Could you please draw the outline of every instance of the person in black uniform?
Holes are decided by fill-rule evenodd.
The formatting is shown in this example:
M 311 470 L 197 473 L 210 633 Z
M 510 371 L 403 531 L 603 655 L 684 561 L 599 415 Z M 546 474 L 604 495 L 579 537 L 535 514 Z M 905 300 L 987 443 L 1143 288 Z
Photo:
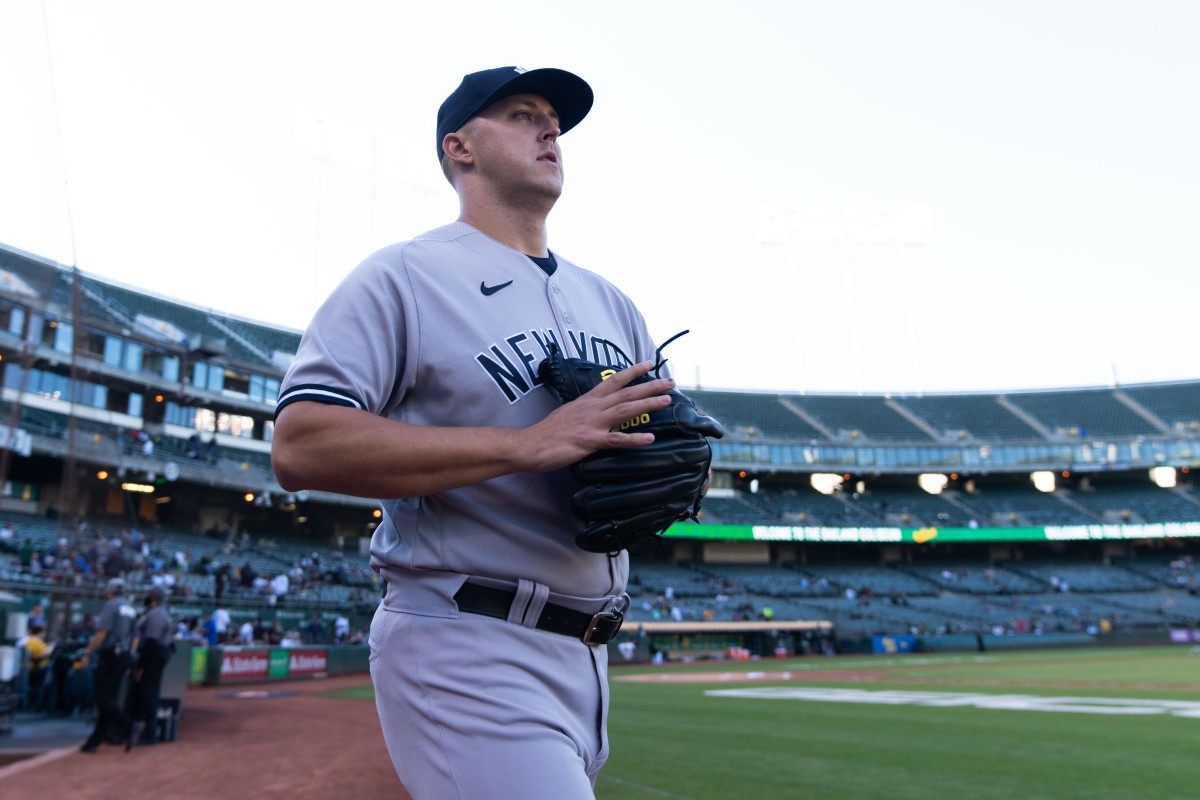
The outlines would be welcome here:
M 165 606 L 166 593 L 160 586 L 152 586 L 146 596 L 147 609 L 135 623 L 134 646 L 138 661 L 132 672 L 131 702 L 133 725 L 140 721 L 144 723 L 137 741 L 137 745 L 149 745 L 157 742 L 157 732 L 156 719 L 160 701 L 161 682 L 165 666 L 171 654 L 174 625 L 170 614 Z
M 124 597 L 124 582 L 113 578 L 106 586 L 106 602 L 97 621 L 95 632 L 80 657 L 85 668 L 94 654 L 98 658 L 93 677 L 93 694 L 98 713 L 94 730 L 81 748 L 81 752 L 94 753 L 112 730 L 118 732 L 128 748 L 132 746 L 132 723 L 120 704 L 120 690 L 131 663 L 131 643 L 138 612 Z

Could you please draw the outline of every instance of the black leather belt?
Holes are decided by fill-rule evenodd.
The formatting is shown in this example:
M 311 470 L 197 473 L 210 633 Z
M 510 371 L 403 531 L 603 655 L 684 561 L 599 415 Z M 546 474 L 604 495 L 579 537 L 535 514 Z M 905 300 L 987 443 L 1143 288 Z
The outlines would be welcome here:
M 594 615 L 546 602 L 536 624 L 538 629 L 578 638 L 586 644 L 593 645 L 605 644 L 615 637 L 623 622 L 623 613 L 616 610 L 603 611 Z M 507 620 L 516 592 L 470 583 L 465 583 L 453 598 L 461 611 Z

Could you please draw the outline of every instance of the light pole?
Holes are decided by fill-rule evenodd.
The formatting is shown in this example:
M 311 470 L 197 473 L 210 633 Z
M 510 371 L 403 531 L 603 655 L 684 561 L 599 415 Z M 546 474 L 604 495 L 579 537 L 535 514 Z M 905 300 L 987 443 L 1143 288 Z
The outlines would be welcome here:
M 794 244 L 838 244 L 838 263 L 842 272 L 855 375 L 859 394 L 863 393 L 862 359 L 856 301 L 851 265 L 851 245 L 889 245 L 893 247 L 902 290 L 914 384 L 918 394 L 924 389 L 906 251 L 906 245 L 932 244 L 934 240 L 932 209 L 917 205 L 887 206 L 796 204 L 759 204 L 754 211 L 754 236 L 759 243 L 783 246 L 785 257 L 793 319 L 792 324 L 799 364 L 801 393 L 807 391 L 800 321 L 798 281 L 799 266 L 795 254 Z

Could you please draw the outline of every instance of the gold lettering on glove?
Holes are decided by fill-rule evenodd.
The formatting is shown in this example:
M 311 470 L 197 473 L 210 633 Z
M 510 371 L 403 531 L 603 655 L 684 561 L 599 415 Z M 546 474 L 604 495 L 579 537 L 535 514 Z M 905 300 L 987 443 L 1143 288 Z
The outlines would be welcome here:
M 609 430 L 615 432 L 624 431 L 646 424 L 650 423 L 650 415 L 646 412 L 638 416 L 625 421 Z

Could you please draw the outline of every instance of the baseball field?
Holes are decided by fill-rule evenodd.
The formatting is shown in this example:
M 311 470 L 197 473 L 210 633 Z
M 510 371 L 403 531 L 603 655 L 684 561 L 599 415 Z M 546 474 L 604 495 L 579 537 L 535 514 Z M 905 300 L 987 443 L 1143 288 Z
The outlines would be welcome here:
M 1006 800 L 1162 800 L 1200 797 L 1200 657 L 1179 646 L 1147 649 L 1095 649 L 923 656 L 814 658 L 613 669 L 610 730 L 614 751 L 596 787 L 600 800 L 697 800 L 821 798 L 825 800 L 964 798 Z M 349 692 L 369 695 L 369 687 Z
M 611 758 L 596 787 L 599 800 L 883 799 L 1158 800 L 1200 797 L 1200 657 L 1184 646 L 929 655 L 817 657 L 612 668 Z M 176 742 L 126 753 L 110 745 L 94 756 L 77 753 L 77 745 L 0 770 L 0 797 L 11 798 L 81 797 L 129 800 L 179 798 L 404 798 L 384 749 L 367 675 L 244 687 L 200 687 L 189 690 Z
M 617 670 L 613 681 L 614 709 L 610 731 L 616 748 L 598 786 L 599 798 L 827 798 L 970 798 L 1137 799 L 1193 798 L 1200 795 L 1200 767 L 1196 746 L 1200 733 L 1200 659 L 1185 648 L 1097 649 L 996 654 L 817 659 L 751 664 L 734 671 L 695 666 L 647 671 Z

